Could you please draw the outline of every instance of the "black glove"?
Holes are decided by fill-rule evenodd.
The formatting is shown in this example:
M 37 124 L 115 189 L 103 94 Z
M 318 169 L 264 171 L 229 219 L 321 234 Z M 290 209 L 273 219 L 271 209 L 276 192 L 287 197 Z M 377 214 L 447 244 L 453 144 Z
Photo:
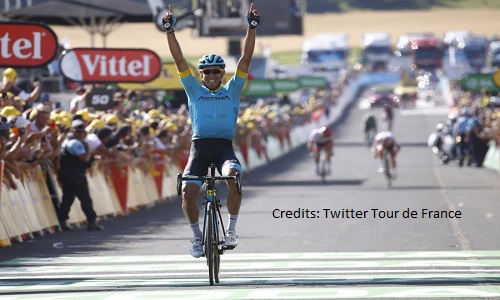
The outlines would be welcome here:
M 162 23 L 164 27 L 167 31 L 173 30 L 176 22 L 176 18 L 171 16 L 170 17 L 166 17 L 162 18 Z
M 254 29 L 257 27 L 260 22 L 261 17 L 256 15 L 252 12 L 250 14 L 246 16 L 246 20 L 249 26 L 249 28 Z

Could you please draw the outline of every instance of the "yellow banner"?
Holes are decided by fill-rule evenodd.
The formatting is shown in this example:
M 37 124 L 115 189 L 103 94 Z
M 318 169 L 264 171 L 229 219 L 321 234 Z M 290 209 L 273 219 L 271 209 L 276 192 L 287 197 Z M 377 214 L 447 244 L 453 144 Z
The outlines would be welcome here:
M 176 67 L 174 63 L 163 63 L 161 71 L 157 78 L 149 82 L 145 83 L 118 83 L 118 88 L 125 90 L 131 89 L 132 90 L 182 90 L 183 88 L 178 75 Z M 191 66 L 190 65 L 191 70 L 195 77 L 199 76 L 198 75 L 198 70 Z
M 132 90 L 182 90 L 183 88 L 178 75 L 176 67 L 174 63 L 164 63 L 162 66 L 162 70 L 157 78 L 149 82 L 145 83 L 118 83 L 118 88 L 125 90 L 131 89 Z M 193 75 L 201 82 L 201 77 L 200 77 L 198 69 L 190 65 L 190 68 Z M 235 73 L 226 73 L 224 76 L 224 82 L 227 82 Z

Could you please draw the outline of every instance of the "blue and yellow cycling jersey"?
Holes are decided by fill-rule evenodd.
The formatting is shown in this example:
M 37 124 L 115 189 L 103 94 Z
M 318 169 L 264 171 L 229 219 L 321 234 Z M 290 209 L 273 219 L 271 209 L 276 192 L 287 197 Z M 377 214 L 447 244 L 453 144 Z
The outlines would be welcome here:
M 213 91 L 209 90 L 204 86 L 192 75 L 189 69 L 179 74 L 181 82 L 183 85 L 188 98 L 188 106 L 192 124 L 192 140 L 207 138 L 224 138 L 232 141 L 235 131 L 236 123 L 238 116 L 241 94 L 247 79 L 248 73 L 237 71 L 235 75 L 223 86 L 217 90 Z

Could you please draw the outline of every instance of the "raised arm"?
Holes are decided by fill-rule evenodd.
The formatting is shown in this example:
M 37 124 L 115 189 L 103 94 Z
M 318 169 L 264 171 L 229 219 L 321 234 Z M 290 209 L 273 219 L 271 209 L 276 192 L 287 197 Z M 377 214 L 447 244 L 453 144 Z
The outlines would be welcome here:
M 187 62 L 183 55 L 180 45 L 176 38 L 174 28 L 176 20 L 172 10 L 172 6 L 169 4 L 169 10 L 166 14 L 162 19 L 163 25 L 166 29 L 167 41 L 168 41 L 169 49 L 176 65 L 177 69 L 179 73 L 186 71 L 189 67 Z
M 260 21 L 260 15 L 258 11 L 254 9 L 254 3 L 252 3 L 248 12 L 247 11 L 246 19 L 249 26 L 246 33 L 245 39 L 243 44 L 243 48 L 242 55 L 238 62 L 237 66 L 237 70 L 248 73 L 255 46 L 256 36 L 256 28 Z

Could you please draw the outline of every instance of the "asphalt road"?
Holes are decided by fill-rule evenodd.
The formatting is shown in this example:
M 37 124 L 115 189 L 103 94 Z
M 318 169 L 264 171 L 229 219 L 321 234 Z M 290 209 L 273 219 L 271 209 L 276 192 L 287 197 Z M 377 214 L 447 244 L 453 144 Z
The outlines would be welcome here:
M 360 99 L 335 128 L 335 152 L 332 175 L 324 185 L 315 174 L 313 163 L 304 146 L 266 166 L 243 176 L 244 200 L 238 221 L 239 247 L 223 256 L 221 278 L 233 278 L 222 282 L 228 289 L 208 290 L 203 259 L 195 260 L 189 256 L 191 232 L 183 217 L 178 198 L 125 216 L 101 221 L 106 230 L 99 232 L 87 232 L 84 227 L 73 231 L 50 234 L 0 249 L 0 262 L 3 266 L 3 275 L 0 279 L 0 299 L 33 299 L 35 294 L 44 299 L 86 299 L 104 299 L 125 292 L 129 293 L 129 299 L 163 298 L 150 292 L 194 291 L 201 294 L 184 294 L 177 297 L 207 299 L 207 293 L 224 292 L 228 294 L 210 294 L 213 299 L 290 299 L 271 295 L 280 289 L 301 299 L 337 298 L 336 289 L 363 288 L 366 294 L 348 294 L 362 298 L 386 288 L 402 293 L 401 281 L 416 270 L 398 269 L 399 275 L 391 275 L 380 285 L 372 279 L 368 283 L 358 278 L 344 278 L 331 269 L 349 273 L 362 265 L 365 272 L 390 271 L 397 256 L 403 262 L 424 257 L 459 257 L 464 260 L 429 263 L 419 260 L 414 263 L 423 272 L 461 272 L 481 272 L 469 281 L 456 276 L 451 279 L 440 273 L 438 283 L 447 286 L 459 283 L 457 289 L 464 285 L 471 290 L 482 288 L 477 294 L 454 290 L 450 295 L 484 297 L 500 294 L 498 287 L 490 287 L 491 282 L 498 284 L 500 275 L 498 256 L 500 220 L 499 213 L 500 176 L 488 169 L 442 165 L 427 145 L 427 139 L 437 122 L 446 118 L 448 108 L 429 105 L 413 110 L 396 111 L 394 132 L 402 147 L 398 160 L 398 177 L 391 188 L 387 187 L 383 175 L 377 172 L 378 164 L 362 141 L 361 120 L 366 111 Z M 420 280 L 414 276 L 408 288 L 424 287 L 430 283 L 434 288 L 437 283 L 423 274 Z M 487 265 L 476 271 L 469 259 L 481 256 Z M 436 218 L 434 211 L 460 214 L 460 218 Z M 305 272 L 298 259 L 315 257 L 316 267 L 309 261 Z M 299 296 L 293 288 L 308 287 L 310 294 Z M 270 294 L 254 295 L 263 285 Z M 178 259 L 180 263 L 163 268 L 164 264 Z M 331 265 L 349 262 L 351 258 L 362 259 L 347 265 Z M 51 288 L 32 288 L 33 284 L 45 284 Z M 275 278 L 278 271 L 284 272 L 285 280 Z M 319 296 L 325 288 L 331 288 L 325 297 Z M 344 217 L 332 218 L 335 212 L 344 213 Z M 375 110 L 376 116 L 381 120 L 381 110 Z M 195 274 L 177 273 L 191 269 Z M 66 282 L 64 288 L 53 281 Z M 320 272 L 330 272 L 318 279 Z M 286 212 L 297 217 L 286 218 Z M 307 278 L 298 278 L 307 271 Z M 98 268 L 106 260 L 103 270 Z M 389 259 L 375 263 L 380 258 Z

